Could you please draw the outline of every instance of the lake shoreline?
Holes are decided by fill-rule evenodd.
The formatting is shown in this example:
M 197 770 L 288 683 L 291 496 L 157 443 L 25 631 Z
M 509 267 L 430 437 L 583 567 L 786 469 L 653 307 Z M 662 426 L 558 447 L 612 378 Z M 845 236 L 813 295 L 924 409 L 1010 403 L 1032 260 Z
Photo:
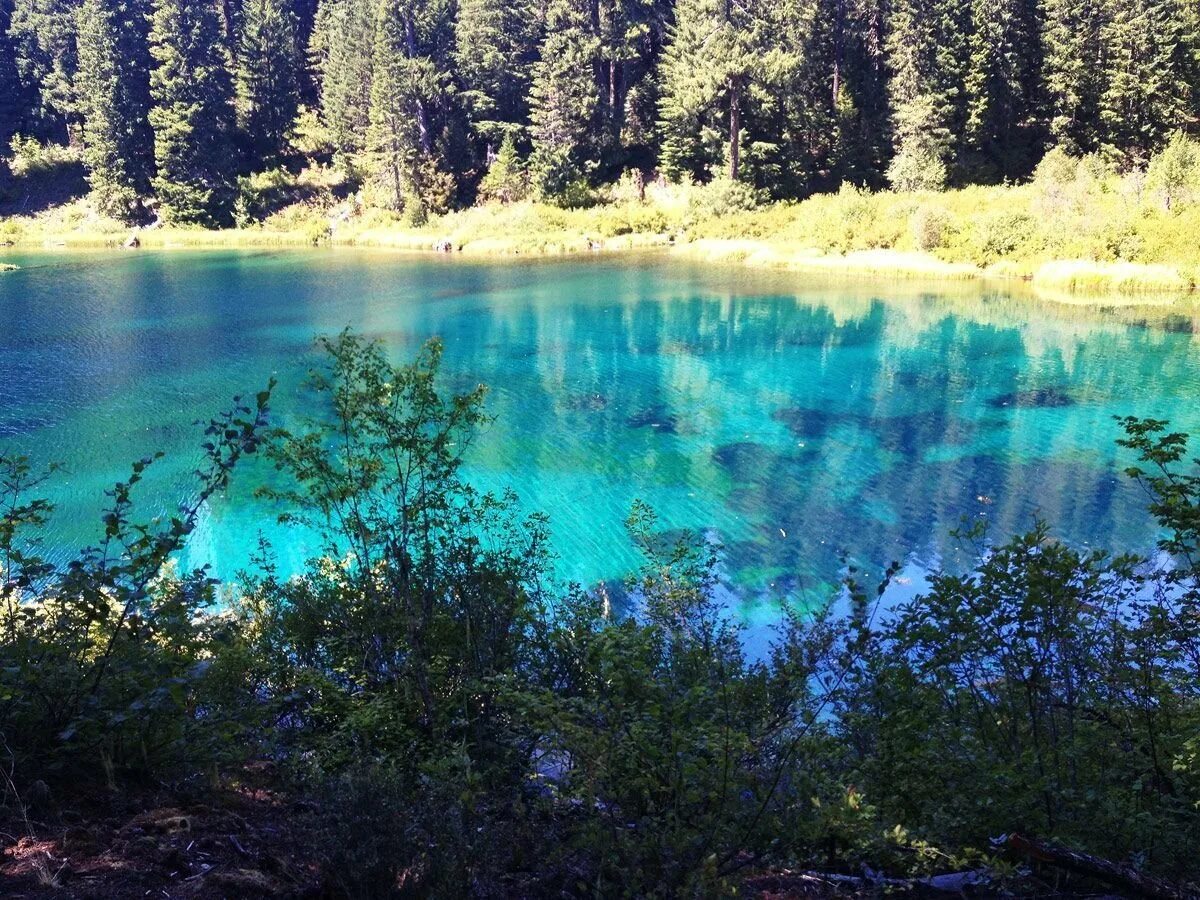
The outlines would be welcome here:
M 1103 187 L 1044 184 L 956 189 L 940 192 L 870 192 L 849 188 L 800 200 L 741 207 L 722 194 L 719 186 L 648 185 L 643 196 L 617 192 L 603 201 L 573 209 L 532 201 L 470 206 L 412 225 L 391 212 L 350 200 L 331 206 L 287 205 L 255 223 L 216 229 L 177 225 L 129 226 L 99 214 L 86 197 L 27 216 L 0 217 L 0 246 L 47 250 L 343 248 L 434 254 L 483 260 L 559 258 L 661 252 L 700 263 L 810 274 L 841 279 L 1028 285 L 1040 297 L 1061 302 L 1161 306 L 1195 299 L 1200 281 L 1200 243 L 1193 235 L 1194 210 L 1096 208 L 1093 215 L 1079 212 L 1111 198 L 1116 182 Z M 1078 191 L 1089 203 L 1066 202 Z
M 852 250 L 839 255 L 781 240 L 691 237 L 660 233 L 642 233 L 600 238 L 566 232 L 536 244 L 520 238 L 485 238 L 454 241 L 454 234 L 393 228 L 354 229 L 341 236 L 335 231 L 319 243 L 303 231 L 274 231 L 262 229 L 230 229 L 208 230 L 168 228 L 113 231 L 80 231 L 32 236 L 0 246 L 0 260 L 5 251 L 193 251 L 282 249 L 299 250 L 370 250 L 481 261 L 511 261 L 656 254 L 712 265 L 791 272 L 858 281 L 887 279 L 935 283 L 986 283 L 1023 285 L 1039 298 L 1068 304 L 1136 306 L 1158 306 L 1195 303 L 1197 292 L 1174 267 L 1117 261 L 1052 260 L 1036 265 L 1020 266 L 1004 262 L 985 267 L 966 262 L 947 261 L 929 252 L 888 249 Z

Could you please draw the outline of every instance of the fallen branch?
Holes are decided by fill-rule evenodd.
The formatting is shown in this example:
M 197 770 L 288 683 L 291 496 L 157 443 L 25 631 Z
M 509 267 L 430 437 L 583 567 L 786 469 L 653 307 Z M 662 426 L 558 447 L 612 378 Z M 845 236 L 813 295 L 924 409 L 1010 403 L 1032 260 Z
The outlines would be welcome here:
M 835 890 L 848 890 L 857 893 L 865 891 L 874 893 L 883 888 L 890 893 L 943 894 L 961 896 L 967 888 L 988 884 L 991 875 L 985 870 L 971 870 L 919 878 L 902 878 L 888 877 L 878 873 L 872 873 L 862 876 L 814 871 L 791 872 L 787 871 L 747 879 L 746 886 L 753 891 L 764 892 L 778 892 L 818 886 Z
M 1017 834 L 1008 834 L 995 842 L 1014 854 L 1035 862 L 1049 865 L 1120 887 L 1138 896 L 1163 900 L 1200 900 L 1200 891 L 1168 882 L 1142 873 L 1132 867 L 1073 850 L 1051 842 L 1038 840 Z

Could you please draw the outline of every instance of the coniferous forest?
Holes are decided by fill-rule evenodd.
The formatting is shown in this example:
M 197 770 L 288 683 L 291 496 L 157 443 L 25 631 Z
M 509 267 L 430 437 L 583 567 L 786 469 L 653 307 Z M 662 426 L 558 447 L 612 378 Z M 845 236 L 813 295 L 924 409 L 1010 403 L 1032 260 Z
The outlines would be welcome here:
M 1118 171 L 1141 166 L 1177 132 L 1194 127 L 1200 99 L 1200 7 L 1192 0 L 521 0 L 213 0 L 4 0 L 0 8 L 0 139 L 79 148 L 96 203 L 103 212 L 136 223 L 155 211 L 167 222 L 225 226 L 250 214 L 239 206 L 238 178 L 318 159 L 369 190 L 373 201 L 418 223 L 431 214 L 514 193 L 518 169 L 535 197 L 566 205 L 626 172 L 702 181 L 724 175 L 778 198 L 802 197 L 848 184 L 909 190 L 1023 180 L 1052 147 L 1076 157 L 1095 154 Z

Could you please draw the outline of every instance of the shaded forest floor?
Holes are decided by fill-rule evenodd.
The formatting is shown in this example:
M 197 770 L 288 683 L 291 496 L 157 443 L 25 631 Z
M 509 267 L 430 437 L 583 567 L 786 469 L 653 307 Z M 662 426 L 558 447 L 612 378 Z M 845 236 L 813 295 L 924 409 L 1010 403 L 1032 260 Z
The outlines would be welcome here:
M 11 900 L 52 897 L 67 900 L 99 900 L 152 897 L 192 900 L 217 897 L 331 898 L 338 896 L 336 873 L 322 869 L 322 812 L 318 805 L 279 790 L 269 768 L 251 766 L 235 782 L 199 788 L 156 786 L 134 793 L 94 796 L 61 803 L 46 795 L 27 815 L 0 808 L 0 895 Z M 766 900 L 802 900 L 808 898 L 913 897 L 1010 897 L 1065 898 L 1165 896 L 1187 898 L 1195 895 L 1153 883 L 1149 891 L 1121 883 L 1121 878 L 1097 877 L 1057 860 L 1012 858 L 1013 869 L 1002 877 L 993 872 L 952 873 L 921 879 L 894 878 L 869 868 L 854 874 L 844 869 L 798 870 L 757 865 L 749 859 L 742 874 L 730 880 L 731 895 Z M 488 896 L 520 898 L 542 895 L 518 875 L 510 885 Z M 418 884 L 406 892 L 399 884 L 398 896 L 424 896 Z

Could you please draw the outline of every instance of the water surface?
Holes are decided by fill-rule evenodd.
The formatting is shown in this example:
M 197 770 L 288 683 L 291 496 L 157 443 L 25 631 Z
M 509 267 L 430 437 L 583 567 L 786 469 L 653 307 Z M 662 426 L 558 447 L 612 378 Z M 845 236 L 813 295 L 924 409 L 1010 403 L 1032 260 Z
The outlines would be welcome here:
M 1040 514 L 1070 543 L 1147 550 L 1156 536 L 1139 493 L 1121 474 L 1114 414 L 1152 415 L 1197 430 L 1200 363 L 1188 313 L 1102 311 L 1043 303 L 1007 290 L 877 283 L 818 284 L 804 277 L 692 266 L 660 258 L 493 264 L 363 252 L 6 254 L 23 269 L 0 276 L 0 445 L 66 464 L 50 495 L 58 506 L 49 543 L 60 550 L 94 540 L 105 487 L 127 474 L 130 461 L 159 449 L 169 454 L 148 476 L 142 494 L 148 513 L 169 511 L 187 491 L 200 437 L 193 423 L 276 376 L 278 414 L 291 419 L 301 406 L 303 373 L 319 361 L 312 336 L 350 327 L 383 341 L 399 361 L 433 335 L 444 339 L 447 387 L 491 386 L 488 410 L 497 417 L 470 453 L 468 475 L 484 489 L 514 488 L 526 508 L 550 514 L 561 575 L 588 584 L 623 575 L 636 561 L 621 524 L 636 497 L 657 508 L 666 528 L 700 528 L 724 545 L 722 566 L 748 620 L 770 619 L 780 598 L 812 603 L 828 597 L 844 553 L 873 571 L 898 558 L 915 571 L 956 557 L 949 533 L 964 517 L 986 516 L 997 536 L 1025 528 Z M 246 565 L 260 532 L 272 538 L 290 569 L 316 548 L 301 535 L 285 536 L 250 491 L 270 473 L 252 466 L 240 472 L 235 490 L 208 509 L 186 557 L 229 577 Z

